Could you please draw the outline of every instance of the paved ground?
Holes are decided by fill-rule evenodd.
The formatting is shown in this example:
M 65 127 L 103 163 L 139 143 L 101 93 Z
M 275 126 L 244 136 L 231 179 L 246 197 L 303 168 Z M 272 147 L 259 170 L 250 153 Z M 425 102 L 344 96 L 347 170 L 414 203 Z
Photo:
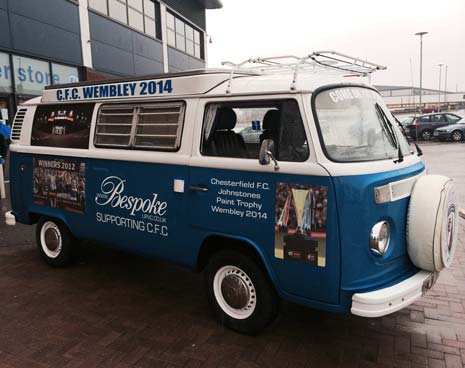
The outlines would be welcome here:
M 318 312 L 287 303 L 279 320 L 259 337 L 242 336 L 221 328 L 212 318 L 207 305 L 201 277 L 169 265 L 87 245 L 81 249 L 78 261 L 74 266 L 65 270 L 50 269 L 39 260 L 32 242 L 33 228 L 21 226 L 12 229 L 0 224 L 0 283 L 0 367 L 121 367 L 419 367 L 462 367 L 465 359 L 465 226 L 461 226 L 461 241 L 452 269 L 442 273 L 438 283 L 428 295 L 407 309 L 383 318 L 369 319 Z M 432 173 L 442 173 L 454 177 L 462 190 L 461 203 L 465 205 L 465 143 L 459 144 L 424 144 L 425 159 Z M 4 200 L 1 212 L 9 205 Z

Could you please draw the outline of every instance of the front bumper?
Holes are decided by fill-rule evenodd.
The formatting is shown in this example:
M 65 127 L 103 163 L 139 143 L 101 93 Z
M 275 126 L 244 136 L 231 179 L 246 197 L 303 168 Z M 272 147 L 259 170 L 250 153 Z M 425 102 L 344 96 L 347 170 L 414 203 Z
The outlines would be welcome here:
M 434 131 L 433 135 L 435 138 L 442 139 L 449 139 L 450 137 L 450 132 L 442 132 Z
M 16 219 L 12 211 L 9 211 L 5 213 L 5 221 L 6 225 L 12 226 L 16 225 Z
M 424 271 L 420 271 L 407 279 L 399 283 L 389 287 L 371 292 L 361 293 L 357 293 L 352 296 L 352 303 L 351 312 L 353 314 L 365 317 L 377 317 L 389 314 L 397 311 L 413 303 L 417 300 L 428 290 L 433 286 L 436 281 L 438 273 Z

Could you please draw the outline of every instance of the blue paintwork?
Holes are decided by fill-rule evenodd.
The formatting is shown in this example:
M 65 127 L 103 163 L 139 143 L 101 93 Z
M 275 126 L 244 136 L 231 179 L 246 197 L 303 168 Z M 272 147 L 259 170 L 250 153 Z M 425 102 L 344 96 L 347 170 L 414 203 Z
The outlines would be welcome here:
M 86 165 L 86 214 L 82 215 L 62 210 L 34 204 L 32 196 L 32 155 L 11 152 L 12 203 L 14 212 L 19 222 L 32 223 L 30 213 L 57 217 L 66 223 L 77 238 L 91 239 L 148 256 L 159 257 L 195 269 L 200 248 L 204 240 L 210 236 L 221 235 L 245 241 L 254 248 L 262 259 L 279 294 L 285 299 L 315 308 L 339 312 L 349 311 L 352 293 L 384 287 L 408 277 L 415 269 L 408 259 L 405 247 L 405 227 L 408 199 L 380 205 L 374 203 L 374 187 L 415 175 L 425 170 L 422 163 L 400 170 L 369 175 L 337 177 L 318 177 L 272 173 L 262 173 L 181 166 L 94 159 L 81 159 Z M 319 267 L 293 261 L 276 258 L 274 254 L 275 190 L 278 182 L 328 186 L 328 194 L 326 267 Z M 148 222 L 141 214 L 131 215 L 127 209 L 98 205 L 96 201 L 103 180 L 111 175 L 125 180 L 124 194 L 144 198 L 152 198 L 155 192 L 158 200 L 167 202 L 166 223 L 168 230 L 167 237 L 144 230 L 136 230 L 97 221 L 97 213 L 106 214 Z M 261 192 L 263 208 L 260 212 L 267 214 L 267 218 L 248 218 L 211 212 L 211 205 L 215 203 L 219 187 L 212 184 L 212 179 L 264 183 L 267 189 L 249 191 L 254 193 Z M 391 246 L 386 257 L 375 257 L 368 249 L 369 234 L 373 224 L 382 219 L 390 221 L 392 231 Z M 185 180 L 185 192 L 176 194 L 173 190 L 173 179 Z M 188 185 L 208 187 L 208 192 L 189 192 Z M 39 156 L 46 159 L 57 159 L 53 156 Z M 241 188 L 244 193 L 249 189 Z M 22 173 L 21 164 L 25 169 Z
M 405 236 L 409 198 L 382 204 L 375 204 L 374 191 L 375 187 L 416 175 L 425 170 L 422 162 L 403 169 L 388 172 L 366 175 L 333 177 L 338 202 L 340 231 L 342 242 L 342 252 L 341 289 L 355 292 L 366 291 L 376 289 L 401 275 L 409 276 L 416 270 L 410 261 L 406 251 Z M 377 256 L 370 251 L 368 245 L 370 233 L 374 224 L 382 220 L 388 220 L 391 226 L 391 239 L 388 251 L 385 256 Z

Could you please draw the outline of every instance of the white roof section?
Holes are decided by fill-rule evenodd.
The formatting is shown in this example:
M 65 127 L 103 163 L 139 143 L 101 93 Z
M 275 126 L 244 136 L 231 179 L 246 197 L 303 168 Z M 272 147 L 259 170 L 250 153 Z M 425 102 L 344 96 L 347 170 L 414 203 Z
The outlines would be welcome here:
M 311 54 L 301 58 L 294 56 L 282 56 L 265 58 L 249 59 L 237 65 L 229 62 L 223 63 L 231 69 L 209 70 L 196 70 L 178 73 L 164 74 L 142 77 L 127 78 L 116 80 L 107 80 L 99 82 L 86 82 L 45 87 L 41 101 L 45 103 L 98 101 L 141 99 L 160 99 L 204 95 L 211 96 L 222 95 L 272 94 L 302 92 L 312 92 L 318 88 L 324 86 L 338 84 L 353 84 L 370 85 L 370 74 L 377 70 L 384 70 L 385 67 L 357 58 L 352 57 L 332 51 L 324 51 Z

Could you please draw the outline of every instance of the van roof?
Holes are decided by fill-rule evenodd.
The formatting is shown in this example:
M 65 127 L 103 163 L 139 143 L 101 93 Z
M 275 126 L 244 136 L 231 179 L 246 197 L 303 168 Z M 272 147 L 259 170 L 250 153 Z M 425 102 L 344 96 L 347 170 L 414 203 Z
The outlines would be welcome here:
M 142 99 L 149 98 L 153 99 L 191 96 L 192 95 L 206 95 L 210 96 L 225 95 L 271 94 L 295 92 L 312 92 L 320 87 L 332 84 L 353 84 L 370 85 L 370 74 L 377 70 L 384 70 L 385 67 L 360 59 L 352 57 L 332 51 L 325 51 L 311 54 L 302 58 L 291 56 L 282 56 L 266 58 L 249 59 L 239 64 L 224 62 L 230 69 L 209 69 L 193 70 L 175 73 L 167 73 L 136 77 L 130 77 L 97 81 L 91 81 L 49 86 L 45 88 L 41 101 L 45 103 L 60 102 L 75 102 L 113 100 L 118 100 L 134 98 Z M 356 81 L 348 78 L 357 77 Z

